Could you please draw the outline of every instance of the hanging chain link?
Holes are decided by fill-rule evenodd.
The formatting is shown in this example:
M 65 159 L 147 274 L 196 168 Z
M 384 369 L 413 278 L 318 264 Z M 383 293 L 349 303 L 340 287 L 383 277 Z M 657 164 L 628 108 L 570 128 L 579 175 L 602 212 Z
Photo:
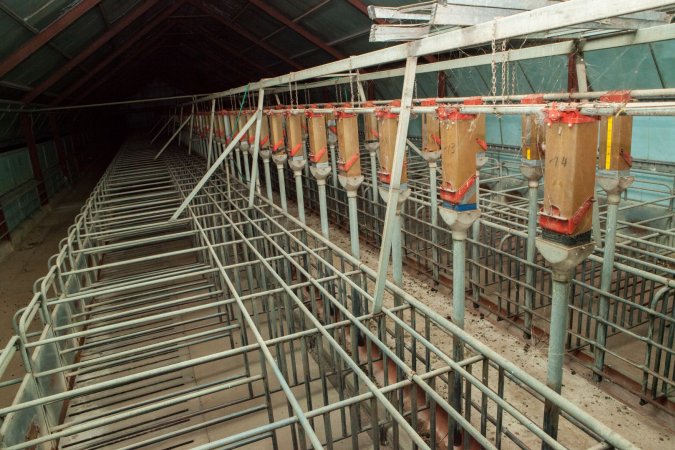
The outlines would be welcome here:
M 491 66 L 491 89 L 490 94 L 493 98 L 493 104 L 496 104 L 496 94 L 497 90 L 496 83 L 496 21 L 493 21 L 492 26 L 492 30 L 491 49 L 492 53 Z
M 508 56 L 506 52 L 506 40 L 503 40 L 501 44 L 502 59 L 501 76 L 501 87 L 502 103 L 505 103 L 506 99 L 506 95 L 508 95 L 507 89 L 508 61 Z

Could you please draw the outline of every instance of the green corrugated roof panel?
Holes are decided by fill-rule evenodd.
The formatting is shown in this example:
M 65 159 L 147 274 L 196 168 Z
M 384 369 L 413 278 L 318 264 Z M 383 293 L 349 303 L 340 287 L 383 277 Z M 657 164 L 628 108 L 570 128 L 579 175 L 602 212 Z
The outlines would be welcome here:
M 101 8 L 104 10 L 107 20 L 112 23 L 118 20 L 127 12 L 142 0 L 105 0 L 101 2 Z
M 656 67 L 648 44 L 641 44 L 610 49 L 597 50 L 585 52 L 584 56 L 588 80 L 592 89 L 597 91 L 604 90 L 637 89 L 649 89 L 662 87 Z
M 2 2 L 31 25 L 41 30 L 47 26 L 70 9 L 74 5 L 82 0 L 53 0 L 49 1 L 41 0 L 2 0 Z
M 675 40 L 667 40 L 669 41 L 664 41 L 652 43 L 651 45 L 657 65 L 659 71 L 665 88 L 675 88 Z
M 62 65 L 65 61 L 64 57 L 47 46 L 43 46 L 40 50 L 37 51 L 5 76 L 6 80 L 16 83 L 28 85 L 35 85 L 49 76 L 52 72 Z
M 100 12 L 96 9 L 92 9 L 85 14 L 53 39 L 53 43 L 62 50 L 71 55 L 75 55 L 83 50 L 95 40 L 106 30 L 106 26 L 101 16 Z
M 0 10 L 0 30 L 2 30 L 2 39 L 0 39 L 0 58 L 4 58 L 12 53 L 22 44 L 31 38 L 33 35 L 30 31 L 21 26 L 11 17 L 4 12 Z

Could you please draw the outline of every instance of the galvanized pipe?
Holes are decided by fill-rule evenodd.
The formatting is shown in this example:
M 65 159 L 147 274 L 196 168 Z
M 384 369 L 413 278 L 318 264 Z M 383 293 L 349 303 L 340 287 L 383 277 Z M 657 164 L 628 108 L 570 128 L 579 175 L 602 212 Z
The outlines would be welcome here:
M 528 191 L 528 222 L 526 250 L 526 282 L 525 301 L 524 324 L 524 337 L 527 339 L 531 338 L 532 318 L 532 312 L 534 308 L 535 276 L 536 239 L 538 206 L 538 182 L 531 182 Z
M 550 324 L 547 371 L 547 386 L 557 393 L 561 393 L 563 374 L 563 368 L 565 352 L 565 339 L 567 331 L 567 323 L 570 288 L 570 280 L 562 280 L 553 278 L 552 290 L 551 325 Z M 544 420 L 543 425 L 544 431 L 552 437 L 557 439 L 560 410 L 559 406 L 546 399 L 544 409 Z M 548 446 L 541 446 L 545 450 L 549 448 Z
M 615 257 L 616 242 L 617 220 L 619 204 L 619 199 L 617 195 L 614 201 L 608 202 L 607 210 L 605 240 L 604 241 L 600 291 L 604 292 L 610 292 Z M 606 322 L 609 316 L 609 297 L 600 294 L 598 308 L 598 315 L 601 320 L 597 322 L 596 335 L 596 341 L 598 345 L 594 348 L 595 356 L 593 379 L 596 381 L 601 381 L 604 367 L 605 353 L 604 349 L 606 344 L 607 334 L 607 326 Z

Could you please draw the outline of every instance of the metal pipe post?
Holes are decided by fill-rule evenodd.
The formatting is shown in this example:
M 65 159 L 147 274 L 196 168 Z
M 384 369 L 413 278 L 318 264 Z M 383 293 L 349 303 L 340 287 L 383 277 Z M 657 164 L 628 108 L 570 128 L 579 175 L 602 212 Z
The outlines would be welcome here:
M 208 139 L 207 158 L 207 167 L 211 166 L 212 157 L 213 141 L 214 128 L 215 108 L 215 99 L 213 99 L 211 103 L 211 112 L 210 116 L 209 135 Z
M 267 197 L 271 203 L 273 200 L 273 196 L 271 180 L 270 165 L 270 154 L 269 150 L 265 150 L 267 151 L 262 151 L 263 163 L 264 171 L 265 175 L 266 189 Z
M 281 206 L 282 210 L 287 214 L 287 203 L 285 185 L 284 170 L 283 163 L 277 163 L 277 169 L 278 177 L 279 191 Z
M 561 393 L 563 373 L 563 366 L 565 351 L 565 339 L 567 328 L 568 307 L 571 279 L 558 279 L 554 276 L 552 290 L 551 322 L 549 332 L 549 342 L 547 372 L 547 386 L 557 393 Z M 543 430 L 553 438 L 557 438 L 560 408 L 546 399 L 544 410 L 544 417 Z M 549 449 L 547 445 L 543 444 L 542 449 Z
M 430 208 L 431 230 L 432 252 L 433 263 L 432 266 L 432 272 L 433 280 L 436 285 L 439 283 L 439 263 L 438 240 L 436 227 L 438 226 L 438 218 L 437 169 L 437 165 L 436 161 L 429 161 L 430 187 Z
M 531 339 L 532 317 L 532 311 L 534 306 L 535 278 L 535 270 L 534 265 L 536 253 L 536 236 L 537 224 L 538 202 L 538 189 L 539 183 L 537 179 L 536 181 L 530 181 L 528 195 L 529 200 L 528 219 L 528 227 L 526 249 L 526 285 L 527 287 L 525 291 L 524 338 Z
M 321 180 L 317 180 L 318 188 L 319 205 L 320 213 L 321 228 L 322 234 L 325 238 L 329 238 L 329 227 L 327 211 L 326 186 L 326 182 L 325 178 Z M 350 202 L 349 206 L 350 210 L 350 234 L 351 232 L 351 209 L 352 207 Z M 355 197 L 354 202 L 355 204 Z
M 294 175 L 296 188 L 296 192 L 298 215 L 299 219 L 304 225 L 305 223 L 304 198 L 302 182 L 302 168 L 298 169 L 294 169 Z

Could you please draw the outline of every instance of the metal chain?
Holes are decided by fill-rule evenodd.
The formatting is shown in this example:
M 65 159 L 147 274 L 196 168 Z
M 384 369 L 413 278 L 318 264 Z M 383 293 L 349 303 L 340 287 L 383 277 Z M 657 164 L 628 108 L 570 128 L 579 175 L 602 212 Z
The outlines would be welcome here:
M 506 99 L 507 91 L 507 73 L 508 69 L 507 65 L 508 63 L 507 59 L 506 46 L 506 40 L 503 40 L 501 44 L 502 59 L 501 78 L 501 87 L 502 103 L 505 103 Z
M 493 21 L 492 26 L 492 31 L 491 48 L 492 52 L 491 67 L 491 76 L 492 74 L 491 83 L 491 89 L 490 94 L 493 98 L 493 104 L 496 104 L 496 94 L 497 90 L 496 83 L 496 21 Z
M 516 62 L 512 62 L 511 64 L 512 68 L 511 75 L 511 95 L 516 95 L 517 91 L 517 70 L 518 66 Z M 510 51 L 509 49 L 509 53 L 510 55 Z

